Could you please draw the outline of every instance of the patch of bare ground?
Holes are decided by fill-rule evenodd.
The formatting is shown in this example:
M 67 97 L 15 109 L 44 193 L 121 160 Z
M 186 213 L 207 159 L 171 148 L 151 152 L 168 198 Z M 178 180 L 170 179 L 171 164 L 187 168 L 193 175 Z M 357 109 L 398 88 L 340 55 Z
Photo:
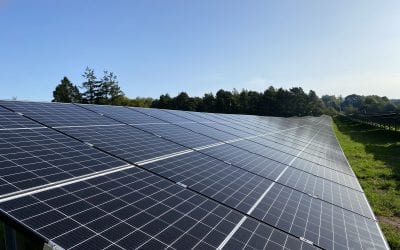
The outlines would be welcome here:
M 378 220 L 382 223 L 388 224 L 394 227 L 400 231 L 400 218 L 398 217 L 390 217 L 382 216 L 378 216 Z

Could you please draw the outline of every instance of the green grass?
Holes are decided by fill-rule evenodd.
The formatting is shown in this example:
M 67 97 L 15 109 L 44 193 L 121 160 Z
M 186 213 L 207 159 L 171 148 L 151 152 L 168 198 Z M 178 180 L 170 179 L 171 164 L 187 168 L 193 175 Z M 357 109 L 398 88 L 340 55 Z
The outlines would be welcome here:
M 391 248 L 394 249 L 400 249 L 400 132 L 387 131 L 374 127 L 350 121 L 342 117 L 334 117 L 334 130 L 342 147 L 345 154 L 357 177 L 378 220 Z

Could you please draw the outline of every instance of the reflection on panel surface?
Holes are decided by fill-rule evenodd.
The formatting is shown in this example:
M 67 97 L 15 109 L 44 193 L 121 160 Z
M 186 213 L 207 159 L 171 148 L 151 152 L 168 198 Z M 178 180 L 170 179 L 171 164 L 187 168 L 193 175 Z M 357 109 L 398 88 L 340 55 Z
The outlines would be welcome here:
M 217 114 L 141 108 L 70 104 L 0 101 L 0 216 L 8 221 L 31 231 L 46 241 L 50 241 L 66 249 L 124 249 L 128 248 L 211 249 L 221 248 L 226 249 L 315 249 L 385 249 L 387 246 L 363 192 L 332 131 L 330 116 L 285 118 L 227 114 Z

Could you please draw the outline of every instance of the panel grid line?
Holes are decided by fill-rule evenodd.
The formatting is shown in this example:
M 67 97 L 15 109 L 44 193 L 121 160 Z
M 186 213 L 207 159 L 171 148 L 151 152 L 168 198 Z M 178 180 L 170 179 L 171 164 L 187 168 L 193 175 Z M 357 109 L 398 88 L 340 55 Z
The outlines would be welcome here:
M 199 114 L 190 112 L 132 108 L 119 108 L 85 105 L 30 103 L 0 101 L 0 116 L 5 115 L 6 119 L 0 122 L 0 165 L 5 172 L 0 178 L 0 187 L 6 187 L 5 195 L 0 193 L 0 210 L 2 215 L 14 220 L 49 241 L 66 248 L 124 248 L 128 247 L 155 248 L 243 248 L 256 249 L 278 247 L 294 249 L 313 247 L 322 248 L 388 248 L 387 243 L 376 221 L 367 217 L 374 214 L 336 138 L 332 133 L 331 118 L 269 118 L 252 116 L 221 114 Z M 43 178 L 49 184 L 37 183 L 29 188 L 22 178 L 28 181 Z M 77 165 L 83 166 L 86 170 L 74 172 Z M 61 171 L 72 177 L 54 174 Z M 42 159 L 43 165 L 38 164 L 36 159 Z M 11 153 L 18 148 L 20 153 Z M 120 230 L 122 235 L 114 234 Z
M 271 190 L 274 185 L 281 177 L 284 173 L 289 167 L 289 166 L 286 166 L 285 168 L 278 176 L 270 185 L 259 198 L 253 206 L 248 210 L 247 215 L 250 215 L 254 210 L 260 203 L 264 198 L 269 191 Z M 248 217 L 243 215 L 240 225 L 236 226 L 228 236 L 218 247 L 218 249 L 223 249 L 226 244 L 236 232 L 245 221 Z M 310 140 L 308 144 L 303 148 L 303 150 L 298 153 L 298 155 L 288 164 L 291 165 L 297 158 L 305 149 L 311 142 L 319 132 L 319 130 Z

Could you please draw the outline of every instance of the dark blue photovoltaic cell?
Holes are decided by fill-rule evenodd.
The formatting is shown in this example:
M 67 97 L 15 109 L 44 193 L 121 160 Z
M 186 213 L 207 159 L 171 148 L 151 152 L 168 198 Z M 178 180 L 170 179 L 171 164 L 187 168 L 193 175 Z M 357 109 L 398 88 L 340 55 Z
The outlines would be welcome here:
M 224 249 L 283 249 L 300 249 L 305 250 L 310 249 L 316 249 L 315 247 L 283 232 L 278 230 L 274 230 L 264 224 L 251 219 L 247 219 L 233 235 L 231 239 L 228 242 Z
M 234 228 L 243 217 L 240 213 L 154 175 L 137 168 L 133 168 L 124 171 L 73 184 L 6 202 L 0 203 L 0 212 L 6 213 L 24 225 L 36 231 L 49 240 L 67 249 L 95 249 L 160 248 L 171 247 L 177 249 L 216 249 Z M 244 224 L 232 237 L 232 242 L 225 248 L 230 250 L 233 245 L 246 245 L 253 248 L 262 245 L 280 247 L 302 247 L 305 243 L 295 238 L 248 217 Z
M 310 174 L 291 168 L 282 175 L 278 182 L 300 191 L 336 205 L 373 219 L 373 216 L 364 197 L 362 192 L 354 190 L 336 183 L 316 177 Z
M 219 201 L 224 204 L 237 209 L 245 213 L 249 210 L 261 195 L 268 187 L 272 182 L 264 178 L 255 175 L 239 168 L 235 168 L 230 165 L 202 154 L 195 152 L 164 160 L 144 165 L 143 167 L 150 170 L 175 182 L 179 182 L 200 193 Z
M 145 114 L 138 112 L 131 108 L 123 107 L 119 106 L 97 105 L 85 105 L 79 104 L 83 107 L 112 118 L 120 122 L 128 124 L 153 124 L 166 123 L 163 121 L 155 118 Z
M 63 128 L 59 129 L 67 134 L 86 142 L 92 144 L 101 149 L 126 160 L 132 163 L 184 150 L 188 149 L 177 144 L 127 125 L 121 126 L 98 127 L 78 128 Z
M 214 116 L 213 117 L 224 121 L 228 123 L 229 125 L 230 126 L 240 130 L 249 131 L 256 134 L 270 132 L 275 131 L 280 128 L 272 127 L 270 126 L 264 123 L 265 124 L 257 124 L 257 120 L 255 122 L 252 116 L 246 116 L 247 119 L 241 119 L 243 120 L 236 119 L 232 119 L 231 115 L 223 114 L 210 114 L 210 116 Z M 289 128 L 286 125 L 285 128 Z
M 366 216 L 371 217 L 372 215 L 364 198 L 363 197 L 363 193 L 327 179 L 319 178 L 306 172 L 298 170 L 294 168 L 289 168 L 282 176 L 279 180 L 279 182 L 295 189 L 317 197 L 324 200 Z M 233 147 L 230 145 L 222 145 L 220 146 L 202 150 L 202 152 L 206 154 L 230 163 L 236 166 L 253 173 L 267 178 L 274 181 L 286 166 L 275 161 L 253 154 L 241 149 Z
M 340 172 L 334 170 L 299 158 L 298 158 L 293 162 L 291 166 L 293 167 L 304 171 L 324 178 L 351 188 L 361 191 L 361 188 L 357 181 L 356 177 L 351 175 L 350 175 Z
M 20 115 L 6 109 L 0 106 L 0 129 L 4 130 L 5 129 L 15 129 L 28 128 L 32 128 L 41 127 L 41 125 L 26 118 Z
M 237 136 L 211 127 L 206 123 L 202 124 L 198 123 L 182 123 L 178 125 L 200 134 L 209 136 L 210 137 L 220 141 L 227 141 L 231 140 L 236 139 L 239 137 Z
M 31 130 L 6 130 L 0 131 L 0 196 L 6 194 L 63 180 L 119 166 L 125 165 L 126 163 L 99 151 L 57 132 L 47 128 Z
M 340 150 L 340 149 L 335 150 L 331 148 L 321 145 L 309 145 L 304 151 L 304 153 L 309 154 L 313 154 L 323 158 L 334 159 L 336 160 L 343 159 L 343 154 Z M 267 139 L 274 142 L 290 147 L 294 148 L 301 149 L 308 143 L 288 136 L 288 133 L 274 133 L 276 134 L 271 134 L 265 137 Z M 255 139 L 253 139 L 253 141 L 258 141 Z
M 244 126 L 238 122 L 230 121 L 232 120 L 225 119 L 214 114 L 209 114 L 193 112 L 191 114 L 195 116 L 199 116 L 207 121 L 211 121 L 215 122 L 219 124 L 218 128 L 226 128 L 221 130 L 226 130 L 232 133 L 245 133 L 249 136 L 250 135 L 256 135 L 269 132 L 271 130 L 267 129 L 260 129 L 256 127 L 246 126 Z M 223 125 L 222 127 L 219 125 Z
M 146 114 L 153 117 L 157 118 L 165 122 L 174 123 L 190 122 L 189 120 L 179 116 L 174 115 L 164 110 L 160 109 L 139 108 L 137 108 L 139 107 L 129 107 L 129 109 L 131 109 L 141 113 Z
M 283 164 L 276 161 L 251 153 L 248 151 L 227 144 L 216 147 L 214 147 L 202 150 L 202 152 L 206 154 L 234 165 L 256 174 L 267 178 L 273 180 L 275 180 L 286 166 Z
M 109 125 L 119 123 L 112 120 L 90 111 L 84 109 L 76 105 L 71 104 L 67 103 L 49 103 L 27 102 L 22 102 L 0 101 L 0 105 L 4 106 L 11 109 L 16 112 L 19 112 L 29 117 L 41 122 L 48 126 L 54 127 L 65 126 L 77 126 L 100 125 Z
M 169 113 L 174 115 L 176 116 L 170 116 L 171 121 L 173 121 L 175 117 L 179 117 L 187 119 L 187 120 L 199 123 L 209 123 L 214 121 L 207 120 L 203 118 L 196 115 L 194 115 L 192 114 L 197 112 L 182 111 L 174 110 L 162 110 Z
M 191 112 L 183 112 L 168 110 L 164 110 L 146 109 L 134 108 L 137 110 L 156 117 L 165 121 L 172 123 L 176 122 L 180 124 L 185 122 L 189 124 L 192 122 L 201 122 L 203 125 L 228 133 L 237 137 L 244 137 L 253 135 L 251 133 L 233 128 L 231 126 L 227 121 L 217 119 L 209 120 L 202 117 L 199 118 L 195 113 Z M 183 113 L 181 114 L 178 113 Z
M 262 137 L 252 138 L 248 140 L 251 141 L 261 145 L 267 148 L 271 148 L 282 152 L 296 156 L 305 146 L 286 146 L 280 143 L 275 142 L 268 139 L 268 136 L 264 136 L 266 137 Z
M 147 124 L 142 126 L 136 124 L 136 128 L 137 127 L 150 132 L 161 136 L 162 137 L 175 142 L 186 147 L 194 148 L 208 145 L 220 142 L 220 141 L 213 139 L 208 136 L 203 135 L 199 134 L 185 128 L 172 124 Z
M 194 122 L 188 121 L 177 123 L 172 119 L 167 119 L 167 122 L 139 112 L 132 108 L 92 105 L 81 105 L 84 107 L 98 112 L 114 119 L 117 121 L 125 123 L 161 136 L 185 146 L 193 148 L 216 143 L 218 139 L 223 140 L 229 140 L 237 137 Z M 167 114 L 168 117 L 178 118 L 163 111 L 160 114 Z M 167 123 L 170 121 L 176 124 Z M 142 111 L 147 109 L 137 109 Z
M 125 249 L 129 248 L 150 249 L 315 249 L 387 249 L 387 245 L 363 192 L 340 147 L 332 129 L 331 117 L 295 117 L 287 118 L 193 112 L 142 108 L 73 104 L 0 101 L 0 217 L 12 221 L 66 249 Z
M 283 127 L 286 128 L 292 126 L 296 126 L 296 125 L 293 120 L 289 122 L 287 118 L 277 117 L 268 117 L 268 118 L 260 116 L 248 115 L 240 115 L 224 114 L 220 114 L 223 118 L 231 121 L 234 122 L 242 124 L 246 126 L 256 127 L 264 130 L 266 129 L 270 129 L 274 130 L 279 129 Z
M 386 249 L 382 240 L 375 221 L 313 198 L 307 195 L 281 185 L 275 184 L 266 196 L 255 209 L 252 215 L 264 221 L 269 224 L 291 233 L 299 237 L 303 237 L 324 248 L 331 249 L 336 248 L 373 249 Z
M 310 125 L 306 120 L 302 119 L 293 119 L 274 117 L 261 117 L 245 115 L 214 114 L 207 115 L 207 113 L 193 113 L 191 114 L 198 116 L 223 123 L 229 124 L 229 126 L 236 129 L 254 134 L 260 134 L 272 132 L 272 133 L 276 132 L 280 130 L 290 130 L 298 128 L 304 128 Z
M 254 142 L 247 140 L 240 140 L 242 141 L 238 141 L 230 143 L 229 144 L 254 153 L 284 164 L 289 164 L 291 161 L 295 156 L 295 155 L 285 153 L 280 151 L 273 148 L 268 148 Z

